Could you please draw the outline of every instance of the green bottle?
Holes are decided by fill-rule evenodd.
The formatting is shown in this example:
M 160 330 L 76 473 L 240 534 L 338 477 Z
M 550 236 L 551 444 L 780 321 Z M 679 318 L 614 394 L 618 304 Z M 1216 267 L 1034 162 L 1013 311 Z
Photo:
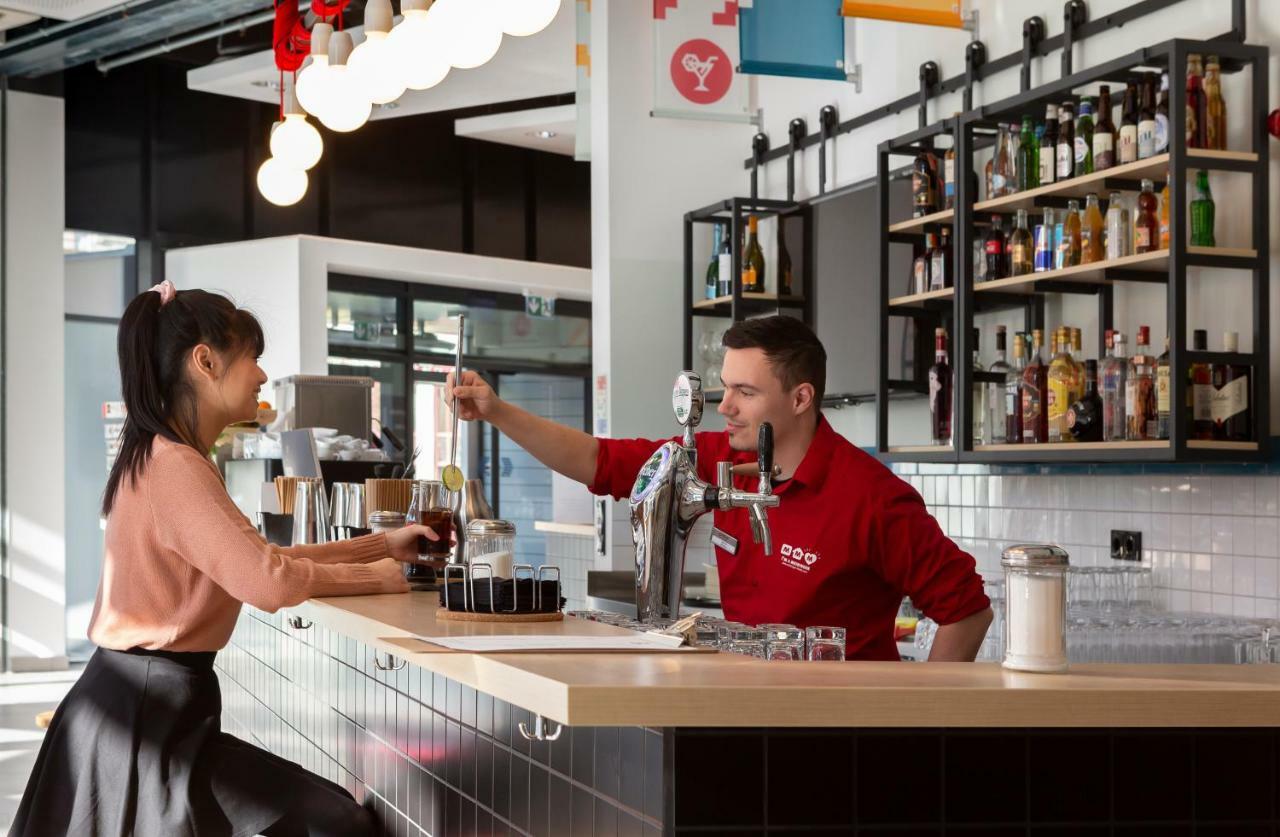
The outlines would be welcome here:
M 1093 143 L 1094 125 L 1092 107 L 1092 100 L 1088 97 L 1082 97 L 1080 104 L 1080 108 L 1075 125 L 1074 147 L 1075 177 L 1094 173 Z
M 1018 186 L 1018 191 L 1024 191 L 1035 188 L 1039 185 L 1038 142 L 1035 135 L 1031 116 L 1023 116 L 1021 123 L 1021 133 L 1016 166 Z
M 1201 169 L 1197 174 L 1196 180 L 1197 196 L 1191 203 L 1191 246 L 1212 247 L 1216 246 L 1214 233 L 1215 219 L 1215 205 L 1210 190 L 1207 171 Z

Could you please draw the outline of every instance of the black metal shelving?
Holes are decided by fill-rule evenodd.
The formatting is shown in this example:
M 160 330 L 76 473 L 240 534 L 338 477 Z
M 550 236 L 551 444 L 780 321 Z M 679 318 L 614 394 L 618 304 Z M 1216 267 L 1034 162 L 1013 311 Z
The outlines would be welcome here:
M 879 147 L 881 304 L 877 449 L 886 460 L 970 463 L 1124 461 L 1186 462 L 1255 461 L 1266 458 L 1269 427 L 1269 151 L 1265 120 L 1268 103 L 1268 49 L 1231 40 L 1200 41 L 1174 39 L 1145 48 L 882 143 Z M 1080 293 L 1096 295 L 1100 358 L 1103 329 L 1110 327 L 1115 283 L 1154 282 L 1166 284 L 1170 371 L 1171 439 L 1133 442 L 974 445 L 972 421 L 971 333 L 975 313 L 998 309 L 1022 309 L 1026 328 L 1043 328 L 1045 294 Z M 1163 69 L 1170 74 L 1169 103 L 1170 145 L 1167 153 L 1104 171 L 994 200 L 979 201 L 973 192 L 974 151 L 988 141 L 989 130 L 1028 113 L 1043 114 L 1044 105 L 1092 93 L 1091 85 L 1109 82 L 1123 86 L 1138 68 Z M 1008 214 L 1021 207 L 1035 212 L 1089 192 L 1132 191 L 1140 178 L 1161 179 L 1167 169 L 1170 183 L 1169 250 L 986 283 L 975 282 L 972 256 L 976 225 L 995 214 Z M 889 381 L 887 342 L 889 317 L 911 316 L 919 325 L 947 325 L 954 373 L 952 446 L 889 445 L 889 394 L 919 383 Z M 1185 147 L 1185 87 L 1179 83 L 1191 53 L 1220 55 L 1224 74 L 1250 69 L 1251 95 L 1234 110 L 1251 114 L 1248 150 L 1222 152 Z M 1187 272 L 1196 266 L 1249 272 L 1252 282 L 1252 353 L 1191 352 L 1187 342 Z M 1252 367 L 1250 402 L 1253 424 L 1252 442 L 1223 442 L 1190 440 L 1186 404 L 1188 369 L 1193 362 L 1233 362 Z M 1192 168 L 1249 174 L 1252 248 L 1203 248 L 1186 246 L 1188 223 L 1187 175 Z M 888 217 L 887 181 L 892 156 L 913 155 L 944 134 L 952 135 L 956 159 L 954 211 L 896 223 Z M 954 288 L 906 297 L 890 297 L 890 246 L 913 241 L 935 225 L 952 226 Z M 926 363 L 917 351 L 917 373 Z

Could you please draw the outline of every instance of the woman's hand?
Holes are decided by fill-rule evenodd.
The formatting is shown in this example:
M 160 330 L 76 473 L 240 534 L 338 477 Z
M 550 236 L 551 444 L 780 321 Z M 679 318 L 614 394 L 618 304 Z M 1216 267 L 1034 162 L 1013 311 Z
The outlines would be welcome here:
M 420 524 L 411 524 L 386 534 L 389 556 L 399 562 L 411 563 L 418 561 L 418 537 L 425 537 L 433 541 L 439 541 L 439 536 L 430 528 Z
M 375 570 L 376 576 L 380 586 L 379 593 L 408 593 L 411 587 L 404 575 L 403 569 L 400 563 L 390 558 L 384 558 L 367 565 Z

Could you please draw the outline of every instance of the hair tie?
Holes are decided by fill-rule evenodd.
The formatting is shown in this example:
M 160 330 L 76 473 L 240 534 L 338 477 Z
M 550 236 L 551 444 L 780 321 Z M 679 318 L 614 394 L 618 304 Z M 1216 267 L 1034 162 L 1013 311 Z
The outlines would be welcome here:
M 160 304 L 162 308 L 176 297 L 177 289 L 170 280 L 166 279 L 160 283 L 155 285 L 149 289 L 149 292 L 155 292 L 159 294 L 162 299 Z

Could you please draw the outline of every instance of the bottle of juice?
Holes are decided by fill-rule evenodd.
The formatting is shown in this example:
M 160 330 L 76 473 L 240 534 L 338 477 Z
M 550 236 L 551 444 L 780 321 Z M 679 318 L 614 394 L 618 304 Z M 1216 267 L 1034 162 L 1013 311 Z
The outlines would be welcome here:
M 1087 196 L 1085 212 L 1081 226 L 1081 263 L 1091 263 L 1105 260 L 1106 256 L 1104 237 L 1104 220 L 1100 208 L 1098 197 L 1094 192 Z

